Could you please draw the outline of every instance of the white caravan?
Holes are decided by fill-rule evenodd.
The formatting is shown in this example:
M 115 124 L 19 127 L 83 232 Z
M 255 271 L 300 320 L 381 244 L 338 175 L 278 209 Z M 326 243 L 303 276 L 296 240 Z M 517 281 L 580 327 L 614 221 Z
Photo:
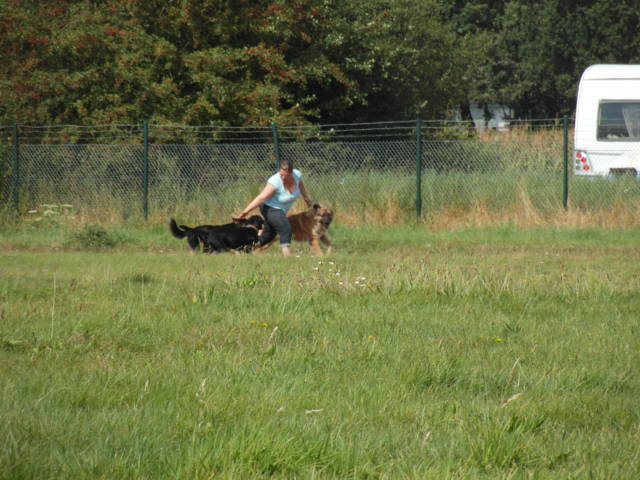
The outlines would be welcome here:
M 592 65 L 585 70 L 581 78 L 578 90 L 575 123 L 574 152 L 574 174 L 581 176 L 606 176 L 619 173 L 640 175 L 640 65 Z

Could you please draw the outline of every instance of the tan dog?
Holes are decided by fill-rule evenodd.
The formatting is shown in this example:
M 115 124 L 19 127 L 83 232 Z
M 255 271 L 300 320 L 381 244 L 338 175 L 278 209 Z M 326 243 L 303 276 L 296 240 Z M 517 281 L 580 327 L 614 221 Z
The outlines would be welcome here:
M 333 211 L 329 208 L 315 203 L 311 208 L 303 212 L 295 214 L 291 214 L 287 216 L 292 228 L 292 239 L 299 242 L 309 242 L 312 252 L 318 256 L 322 256 L 323 254 L 320 244 L 321 243 L 328 247 L 326 253 L 330 254 L 332 250 L 332 245 L 326 233 L 333 219 Z M 269 247 L 274 242 L 272 242 L 256 249 L 263 250 Z

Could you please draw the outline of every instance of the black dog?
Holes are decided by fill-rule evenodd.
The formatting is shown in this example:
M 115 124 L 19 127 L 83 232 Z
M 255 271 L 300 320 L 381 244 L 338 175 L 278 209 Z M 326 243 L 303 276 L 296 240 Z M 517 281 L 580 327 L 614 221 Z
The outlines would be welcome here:
M 236 225 L 236 228 L 222 229 L 215 231 L 210 231 L 204 243 L 203 251 L 210 253 L 216 253 L 231 250 L 248 252 L 252 250 L 258 241 L 258 227 L 250 224 L 246 226 Z
M 170 219 L 169 227 L 172 235 L 178 238 L 183 238 L 187 237 L 187 241 L 191 249 L 195 251 L 201 244 L 203 252 L 208 253 L 230 250 L 250 250 L 252 245 L 257 241 L 258 231 L 262 229 L 264 221 L 259 215 L 255 215 L 246 219 L 237 220 L 232 223 L 221 225 L 202 225 L 195 227 L 189 227 L 185 225 L 178 226 L 174 219 Z

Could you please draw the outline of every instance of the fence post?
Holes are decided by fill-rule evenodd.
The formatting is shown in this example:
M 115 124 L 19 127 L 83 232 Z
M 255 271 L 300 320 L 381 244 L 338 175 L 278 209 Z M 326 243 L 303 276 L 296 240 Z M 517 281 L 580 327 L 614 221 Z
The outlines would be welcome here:
M 416 121 L 416 213 L 418 221 L 420 221 L 422 208 L 422 190 L 421 186 L 422 172 L 422 151 L 421 128 L 421 120 L 419 117 Z
M 148 218 L 148 201 L 149 179 L 149 163 L 148 140 L 148 122 L 146 119 L 143 123 L 143 190 L 143 207 L 144 219 L 147 220 Z
M 276 166 L 275 164 L 276 172 L 279 168 L 281 163 L 281 157 L 279 141 L 277 128 L 277 124 L 274 122 L 272 122 L 272 135 L 274 146 L 275 154 L 275 158 Z
M 568 182 L 568 117 L 565 113 L 563 116 L 563 205 L 564 209 L 568 209 L 568 191 L 569 187 Z
M 20 178 L 19 146 L 18 129 L 17 123 L 13 123 L 12 142 L 12 198 L 16 212 L 19 212 L 19 200 Z

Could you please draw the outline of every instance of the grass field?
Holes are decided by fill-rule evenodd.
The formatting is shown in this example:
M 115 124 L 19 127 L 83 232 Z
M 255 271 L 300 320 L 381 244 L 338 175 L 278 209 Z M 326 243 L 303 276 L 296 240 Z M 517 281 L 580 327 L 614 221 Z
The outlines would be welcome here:
M 127 225 L 98 228 L 17 224 L 0 229 L 0 478 L 211 479 L 295 478 L 414 479 L 519 478 L 640 479 L 640 230 L 482 228 L 435 232 L 423 227 L 332 227 L 335 255 L 321 259 L 310 257 L 306 248 L 296 245 L 299 257 L 281 258 L 275 248 L 262 255 L 189 256 L 185 242 L 172 238 L 163 224 L 136 229 Z

